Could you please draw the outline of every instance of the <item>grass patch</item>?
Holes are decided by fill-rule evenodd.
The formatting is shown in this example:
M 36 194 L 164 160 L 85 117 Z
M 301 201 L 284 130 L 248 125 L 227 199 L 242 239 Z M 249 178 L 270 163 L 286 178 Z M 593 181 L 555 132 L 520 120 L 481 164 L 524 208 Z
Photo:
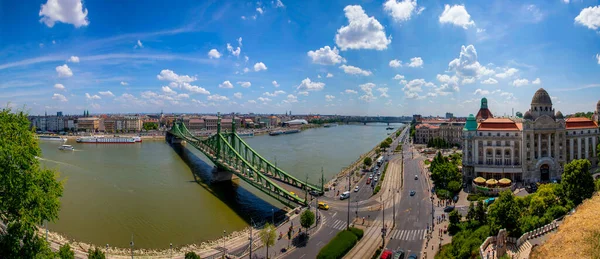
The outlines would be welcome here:
M 389 163 L 386 163 L 383 171 L 380 177 L 376 187 L 375 188 L 373 192 L 373 195 L 377 194 L 380 191 L 382 182 L 383 182 L 385 176 Z
M 470 201 L 482 201 L 493 197 L 474 193 L 470 193 L 469 195 L 468 193 L 467 200 Z
M 356 230 L 344 230 L 340 232 L 326 245 L 320 250 L 317 256 L 317 259 L 336 259 L 343 258 L 346 253 L 352 249 L 359 239 L 355 233 Z
M 424 160 L 424 164 L 427 165 L 431 164 L 432 163 L 428 160 Z

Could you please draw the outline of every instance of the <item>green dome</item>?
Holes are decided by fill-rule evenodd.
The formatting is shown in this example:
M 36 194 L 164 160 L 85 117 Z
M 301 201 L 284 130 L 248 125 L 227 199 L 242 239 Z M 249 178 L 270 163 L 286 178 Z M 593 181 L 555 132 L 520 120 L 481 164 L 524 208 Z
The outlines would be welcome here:
M 477 130 L 477 124 L 475 116 L 472 114 L 470 114 L 467 119 L 465 126 L 463 130 L 466 131 L 473 131 Z
M 486 109 L 488 108 L 487 101 L 487 97 L 486 99 L 485 97 L 481 99 L 481 109 Z

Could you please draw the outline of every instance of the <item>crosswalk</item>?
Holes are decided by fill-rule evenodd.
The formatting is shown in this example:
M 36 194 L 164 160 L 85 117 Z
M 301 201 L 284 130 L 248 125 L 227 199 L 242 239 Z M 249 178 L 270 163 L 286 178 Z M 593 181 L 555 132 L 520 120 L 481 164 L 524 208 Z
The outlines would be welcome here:
M 404 230 L 399 229 L 395 230 L 392 230 L 389 235 L 388 237 L 392 239 L 403 240 L 411 241 L 412 240 L 421 240 L 425 239 L 426 233 L 426 229 L 414 230 Z
M 347 221 L 345 220 L 336 220 L 334 219 L 330 221 L 332 222 L 327 222 L 326 225 L 330 227 L 338 230 L 342 230 L 346 228 L 347 226 Z M 327 223 L 331 223 L 329 224 L 327 224 Z

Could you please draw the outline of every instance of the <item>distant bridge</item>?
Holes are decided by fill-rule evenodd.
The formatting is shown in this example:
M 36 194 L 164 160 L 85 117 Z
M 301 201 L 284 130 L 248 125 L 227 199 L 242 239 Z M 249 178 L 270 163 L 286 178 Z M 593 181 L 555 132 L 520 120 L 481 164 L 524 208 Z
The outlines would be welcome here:
M 378 116 L 349 116 L 345 117 L 342 117 L 341 120 L 343 123 L 347 123 L 354 122 L 366 124 L 369 123 L 387 123 L 388 125 L 391 123 L 410 123 L 412 120 L 412 118 L 404 117 L 379 116 Z
M 307 191 L 313 191 L 323 194 L 323 181 L 320 186 L 316 186 L 304 181 L 300 180 L 276 166 L 264 158 L 249 146 L 235 131 L 235 121 L 232 122 L 232 127 L 231 132 L 221 132 L 221 119 L 218 115 L 217 126 L 217 133 L 206 139 L 200 139 L 191 134 L 185 126 L 182 121 L 175 122 L 172 128 L 166 133 L 166 140 L 171 143 L 180 143 L 184 141 L 203 153 L 220 169 L 230 172 L 266 194 L 288 205 L 290 201 L 297 204 L 303 205 L 307 205 Z M 292 194 L 279 185 L 284 183 L 291 185 L 304 190 L 304 197 L 299 197 L 298 194 Z M 227 172 L 218 172 L 226 177 Z

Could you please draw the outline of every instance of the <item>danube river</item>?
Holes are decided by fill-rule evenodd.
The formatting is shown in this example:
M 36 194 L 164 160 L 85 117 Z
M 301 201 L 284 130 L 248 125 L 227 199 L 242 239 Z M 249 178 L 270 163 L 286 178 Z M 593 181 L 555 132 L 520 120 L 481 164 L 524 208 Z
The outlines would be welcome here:
M 59 220 L 49 224 L 49 229 L 70 239 L 102 246 L 128 247 L 133 234 L 136 248 L 168 248 L 170 243 L 177 246 L 200 242 L 220 237 L 224 230 L 228 233 L 240 230 L 254 222 L 270 219 L 273 210 L 277 212 L 282 205 L 239 179 L 229 182 L 211 183 L 213 165 L 205 156 L 192 148 L 174 148 L 160 140 L 150 140 L 142 143 L 130 144 L 78 144 L 73 141 L 66 143 L 75 146 L 76 151 L 58 151 L 59 143 L 41 141 L 42 155 L 42 165 L 60 171 L 60 178 L 65 181 Z M 347 125 L 328 128 L 309 129 L 296 134 L 273 136 L 266 135 L 246 138 L 246 142 L 264 157 L 277 163 L 279 167 L 301 179 L 308 177 L 310 182 L 318 183 L 322 167 L 326 179 L 330 179 L 347 166 L 384 139 L 389 131 L 384 124 L 374 125 Z

